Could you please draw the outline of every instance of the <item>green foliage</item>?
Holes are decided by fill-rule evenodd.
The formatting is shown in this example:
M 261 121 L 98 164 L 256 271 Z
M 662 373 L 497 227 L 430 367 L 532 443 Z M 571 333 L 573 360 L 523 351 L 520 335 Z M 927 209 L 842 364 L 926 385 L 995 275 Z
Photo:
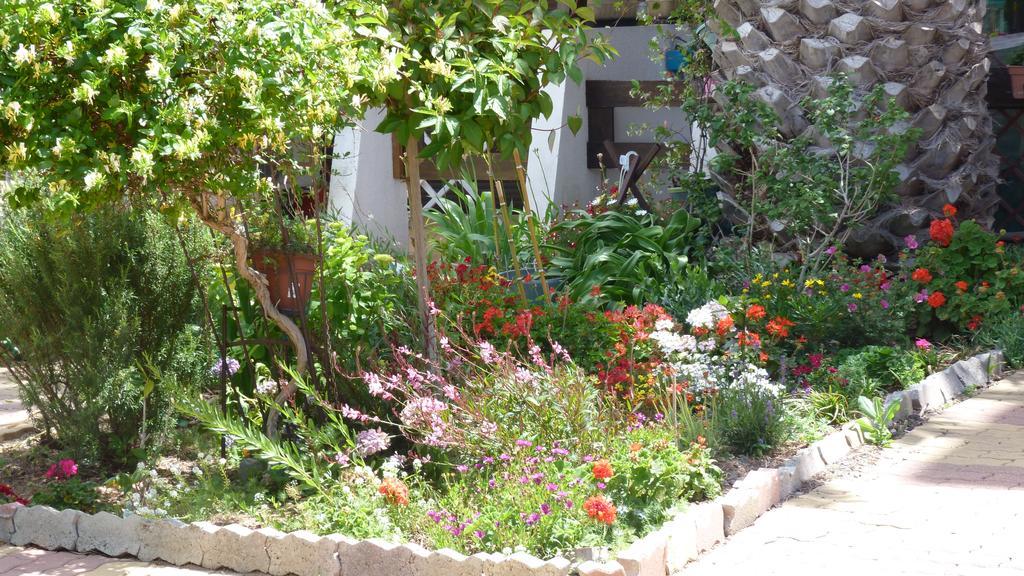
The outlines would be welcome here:
M 433 157 L 440 167 L 459 166 L 465 155 L 499 151 L 507 157 L 516 149 L 526 158 L 532 138 L 532 119 L 551 114 L 553 105 L 550 95 L 542 90 L 545 85 L 571 80 L 578 83 L 583 79 L 579 60 L 587 58 L 599 63 L 615 53 L 602 39 L 588 40 L 586 25 L 593 20 L 593 9 L 565 0 L 555 3 L 539 1 L 482 0 L 469 5 L 461 0 L 418 1 L 404 0 L 390 4 L 384 18 L 372 20 L 375 33 L 382 35 L 385 59 L 375 77 L 387 99 L 387 116 L 377 130 L 395 134 L 400 142 L 425 135 L 430 142 L 421 151 L 421 157 Z
M 432 250 L 444 262 L 465 262 L 494 266 L 503 271 L 513 269 L 513 261 L 518 261 L 522 265 L 532 266 L 533 261 L 526 215 L 520 211 L 510 209 L 512 228 L 508 230 L 497 210 L 493 192 L 464 191 L 455 187 L 449 194 L 439 200 L 437 208 L 425 211 L 424 215 L 432 224 Z M 542 234 L 543 229 L 538 222 L 538 234 Z
M 49 481 L 32 496 L 31 503 L 35 505 L 42 505 L 49 506 L 58 510 L 70 509 L 77 510 L 90 514 L 97 512 L 102 508 L 97 490 L 98 486 L 95 482 L 86 481 L 75 476 L 67 479 Z
M 760 456 L 768 453 L 781 444 L 786 434 L 786 415 L 782 399 L 759 386 L 747 385 L 738 385 L 724 388 L 720 391 L 712 409 L 718 412 L 716 421 L 720 427 L 719 434 L 726 448 L 736 454 Z
M 676 319 L 684 319 L 691 310 L 698 308 L 709 301 L 717 299 L 725 294 L 725 288 L 711 273 L 706 267 L 698 265 L 688 265 L 682 270 L 680 275 L 675 278 L 666 278 L 663 287 L 663 292 L 657 302 L 670 314 Z
M 662 221 L 653 215 L 616 210 L 610 210 L 594 215 L 578 211 L 576 217 L 557 224 L 552 230 L 563 238 L 559 244 L 550 246 L 556 255 L 551 259 L 550 277 L 564 280 L 567 293 L 575 299 L 595 298 L 602 302 L 621 303 L 641 305 L 659 300 L 664 292 L 664 279 L 673 279 L 683 285 L 686 281 L 685 275 L 690 258 L 700 256 L 702 247 L 695 236 L 701 222 L 683 210 L 678 210 Z
M 985 348 L 994 348 L 1002 350 L 1008 365 L 1014 368 L 1024 367 L 1024 315 L 1018 312 L 998 317 L 983 325 L 982 329 L 975 334 L 974 342 Z
M 916 353 L 886 346 L 867 346 L 845 357 L 838 366 L 839 375 L 846 380 L 846 396 L 852 401 L 859 396 L 874 396 L 880 393 L 906 388 L 922 380 L 927 374 L 927 367 L 922 357 Z
M 373 94 L 367 87 L 388 81 L 397 70 L 380 65 L 383 28 L 372 23 L 386 18 L 383 5 L 353 1 L 327 4 L 269 0 L 234 3 L 206 0 L 183 4 L 144 3 L 122 0 L 100 2 L 13 0 L 0 23 L 0 89 L 0 138 L 6 145 L 2 168 L 27 177 L 16 179 L 11 199 L 17 206 L 41 202 L 66 212 L 114 204 L 122 196 L 139 197 L 171 207 L 198 206 L 202 192 L 245 198 L 267 187 L 256 167 L 257 160 L 288 169 L 297 167 L 286 153 L 295 141 L 320 143 L 334 128 L 362 115 L 363 103 L 354 93 Z M 39 180 L 42 186 L 23 186 Z
M 814 400 L 814 392 L 808 397 L 790 397 L 782 400 L 786 414 L 785 424 L 788 434 L 787 440 L 804 445 L 812 443 L 826 436 L 829 431 L 830 420 L 822 414 Z
M 323 494 L 327 493 L 329 484 L 333 483 L 340 465 L 335 458 L 340 454 L 347 454 L 355 448 L 355 436 L 340 414 L 331 408 L 331 404 L 325 401 L 311 385 L 298 375 L 290 373 L 316 414 L 309 412 L 300 403 L 280 405 L 268 394 L 261 394 L 252 399 L 245 399 L 250 405 L 246 419 L 222 413 L 219 407 L 202 400 L 190 401 L 184 398 L 177 408 L 184 413 L 200 421 L 208 430 L 230 438 L 241 447 L 268 461 L 272 466 L 282 470 L 305 488 Z M 268 409 L 279 409 L 281 420 L 291 432 L 291 439 L 269 438 L 257 426 L 258 420 L 255 416 Z
M 856 421 L 864 433 L 866 441 L 877 446 L 886 447 L 891 443 L 892 435 L 890 428 L 894 419 L 900 408 L 901 403 L 899 399 L 885 404 L 882 398 L 876 397 L 872 400 L 860 395 L 857 400 L 858 411 L 863 415 Z
M 403 335 L 408 333 L 410 319 L 415 318 L 415 287 L 404 263 L 389 253 L 378 250 L 367 236 L 355 233 L 341 221 L 329 221 L 323 229 L 324 245 L 323 261 L 319 269 L 323 276 L 325 312 L 330 332 L 332 350 L 346 352 L 339 361 L 344 368 L 355 370 L 360 361 L 372 358 L 396 340 L 401 341 Z M 311 325 L 319 325 L 321 312 L 320 281 L 316 278 L 308 319 Z
M 190 269 L 183 256 L 174 229 L 156 214 L 133 215 L 109 211 L 75 219 L 73 223 L 53 223 L 39 212 L 19 211 L 6 215 L 0 223 L 0 337 L 9 339 L 20 350 L 21 362 L 10 365 L 25 402 L 33 409 L 44 429 L 55 434 L 66 450 L 78 459 L 101 459 L 127 464 L 139 456 L 135 449 L 158 446 L 174 419 L 169 404 L 174 394 L 193 393 L 205 381 L 209 355 L 197 326 L 201 318 Z M 209 247 L 197 230 L 187 228 L 182 235 L 191 255 L 201 261 Z M 146 395 L 147 382 L 155 388 Z M 140 433 L 149 437 L 144 447 Z

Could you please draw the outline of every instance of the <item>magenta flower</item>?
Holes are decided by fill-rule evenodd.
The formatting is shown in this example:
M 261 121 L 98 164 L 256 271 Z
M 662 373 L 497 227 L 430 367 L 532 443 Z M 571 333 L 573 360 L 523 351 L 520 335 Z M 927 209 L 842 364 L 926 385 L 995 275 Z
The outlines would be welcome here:
M 927 350 L 931 349 L 932 345 L 928 339 L 920 338 L 915 341 L 915 345 L 918 349 L 923 350 Z
M 867 273 L 872 271 L 872 270 L 871 266 L 865 264 L 861 266 L 859 270 L 863 273 Z
M 848 304 L 848 311 L 852 313 L 856 311 L 858 308 L 857 304 L 853 302 L 852 302 Z
M 834 255 L 837 251 L 837 247 L 835 246 L 831 246 L 824 252 L 830 256 Z
M 45 474 L 45 478 L 53 480 L 66 480 L 78 474 L 78 467 L 75 461 L 71 459 L 64 459 L 52 465 Z
M 904 240 L 906 247 L 911 250 L 915 250 L 920 246 L 915 236 L 909 234 Z
M 927 301 L 929 295 L 927 289 L 923 289 L 913 297 L 916 303 L 922 303 Z
M 839 288 L 841 292 L 847 292 L 851 289 L 850 288 L 849 284 L 845 283 L 841 284 Z
M 887 300 L 883 299 L 879 302 L 883 310 L 887 310 L 890 306 L 889 302 Z

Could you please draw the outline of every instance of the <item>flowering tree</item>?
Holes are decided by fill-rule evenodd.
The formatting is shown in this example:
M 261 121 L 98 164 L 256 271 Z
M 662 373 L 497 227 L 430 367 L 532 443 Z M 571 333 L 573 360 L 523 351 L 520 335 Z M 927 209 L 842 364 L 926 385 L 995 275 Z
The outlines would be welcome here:
M 293 160 L 293 142 L 320 143 L 360 112 L 365 99 L 358 94 L 372 94 L 382 81 L 379 53 L 356 21 L 385 9 L 380 4 L 300 2 L 288 0 L 251 0 L 244 2 L 201 0 L 165 5 L 163 1 L 93 0 L 10 0 L 0 21 L 0 137 L 4 147 L 1 167 L 16 175 L 7 187 L 7 200 L 14 206 L 41 204 L 63 215 L 110 204 L 158 205 L 164 212 L 194 211 L 206 225 L 231 240 L 239 274 L 251 284 L 266 314 L 294 343 L 299 371 L 306 370 L 306 343 L 296 323 L 278 311 L 269 295 L 265 278 L 248 264 L 248 244 L 243 224 L 246 215 L 274 185 L 260 173 L 259 165 L 294 174 L 304 165 Z

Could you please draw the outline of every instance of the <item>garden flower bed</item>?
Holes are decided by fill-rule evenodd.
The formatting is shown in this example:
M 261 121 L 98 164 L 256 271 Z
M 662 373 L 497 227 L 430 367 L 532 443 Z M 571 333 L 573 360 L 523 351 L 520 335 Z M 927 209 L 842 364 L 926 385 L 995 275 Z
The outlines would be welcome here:
M 508 574 L 565 575 L 574 570 L 582 576 L 611 575 L 634 576 L 673 573 L 718 542 L 752 524 L 756 518 L 797 491 L 804 482 L 864 444 L 864 435 L 854 423 L 804 449 L 780 467 L 751 471 L 725 495 L 710 502 L 695 504 L 675 516 L 654 532 L 628 545 L 614 560 L 602 561 L 588 558 L 595 552 L 584 548 L 572 559 L 561 557 L 543 560 L 522 552 L 509 555 L 480 553 L 468 556 L 449 549 L 431 551 L 414 544 L 397 544 L 378 539 L 357 540 L 341 535 L 320 537 L 306 531 L 287 533 L 268 528 L 253 530 L 237 525 L 218 526 L 205 522 L 190 524 L 131 515 L 122 518 L 105 512 L 93 514 L 13 503 L 0 506 L 0 541 L 53 549 L 97 552 L 113 556 L 134 556 L 146 561 L 158 559 L 177 565 L 193 564 L 213 569 L 224 568 L 241 572 L 260 571 L 275 575 L 324 576 L 351 573 L 452 575 Z M 908 390 L 892 394 L 902 405 L 898 415 L 902 418 L 947 404 L 970 388 L 982 387 L 1001 375 L 1003 364 L 1002 353 L 995 351 L 968 358 L 931 375 Z M 64 461 L 51 469 L 55 476 L 71 477 L 73 464 Z M 611 475 L 610 465 L 602 461 L 594 465 L 595 476 Z

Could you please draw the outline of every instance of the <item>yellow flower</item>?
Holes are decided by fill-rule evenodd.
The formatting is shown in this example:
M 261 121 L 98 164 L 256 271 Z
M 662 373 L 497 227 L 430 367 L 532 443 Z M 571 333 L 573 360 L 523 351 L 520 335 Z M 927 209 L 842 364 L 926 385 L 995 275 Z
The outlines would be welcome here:
M 811 288 L 815 285 L 816 280 L 812 278 L 805 281 L 804 284 L 805 288 Z
M 761 286 L 764 287 L 768 287 L 772 285 L 772 283 L 770 280 L 766 280 L 762 282 L 761 281 Z
M 794 287 L 795 285 L 796 284 L 789 279 L 785 279 L 787 280 L 783 280 L 781 284 L 785 287 Z
M 851 295 L 856 299 L 860 299 L 862 298 L 862 294 L 858 292 Z

